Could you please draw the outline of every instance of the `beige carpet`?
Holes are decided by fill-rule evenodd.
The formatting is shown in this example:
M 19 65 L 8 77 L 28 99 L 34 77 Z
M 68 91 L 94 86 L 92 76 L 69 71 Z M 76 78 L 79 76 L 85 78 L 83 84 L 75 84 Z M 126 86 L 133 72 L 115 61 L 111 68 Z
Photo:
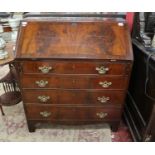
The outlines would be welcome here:
M 48 141 L 53 142 L 110 142 L 111 140 L 111 131 L 108 125 L 107 124 L 97 125 L 91 125 L 75 126 L 53 125 L 47 126 L 43 128 L 39 128 L 39 125 L 38 127 L 34 133 L 29 133 L 27 127 L 25 116 L 22 103 L 16 105 L 8 107 L 3 107 L 4 111 L 6 115 L 4 116 L 3 117 L 0 113 L 0 141 L 3 142 L 26 142 L 24 141 L 33 142 L 44 142 Z M 3 75 L 7 73 L 7 67 L 2 67 L 4 68 L 0 68 L 0 76 L 5 76 Z M 3 93 L 3 89 L 0 85 L 0 94 Z

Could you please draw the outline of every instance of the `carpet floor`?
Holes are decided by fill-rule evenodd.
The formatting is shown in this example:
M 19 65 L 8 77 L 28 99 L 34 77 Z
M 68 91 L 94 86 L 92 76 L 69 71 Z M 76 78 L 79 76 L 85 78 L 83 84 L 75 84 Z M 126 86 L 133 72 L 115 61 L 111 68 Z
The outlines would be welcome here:
M 34 133 L 29 133 L 27 126 L 26 120 L 22 103 L 9 107 L 3 107 L 4 111 L 6 115 L 4 116 L 0 115 L 0 141 L 3 142 L 27 142 L 25 141 L 32 142 L 44 142 L 48 141 L 53 142 L 110 142 L 111 140 L 111 132 L 109 127 L 107 124 L 97 125 L 91 125 L 73 126 L 55 125 L 45 126 L 42 128 L 38 127 Z

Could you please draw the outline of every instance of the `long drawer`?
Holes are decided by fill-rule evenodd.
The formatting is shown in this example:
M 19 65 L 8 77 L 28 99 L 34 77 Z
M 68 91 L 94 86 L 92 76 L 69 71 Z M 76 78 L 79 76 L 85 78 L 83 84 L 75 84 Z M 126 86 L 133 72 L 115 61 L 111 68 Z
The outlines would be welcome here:
M 25 107 L 27 115 L 27 118 L 30 120 L 42 120 L 40 119 L 47 120 L 58 120 L 56 121 L 62 120 L 60 121 L 69 120 L 89 120 L 94 121 L 92 120 L 105 121 L 103 120 L 112 121 L 119 120 L 121 116 L 121 109 L 119 108 L 111 108 L 99 107 L 91 106 L 93 107 L 88 106 L 84 106 L 68 107 L 46 105 L 40 105 L 30 104 L 26 104 Z
M 60 75 L 62 76 L 56 75 L 51 75 L 53 76 L 45 75 L 46 76 L 39 75 L 41 76 L 35 75 L 23 75 L 23 77 L 21 79 L 21 86 L 24 88 L 52 88 L 71 89 L 111 89 L 124 90 L 127 88 L 128 82 L 128 77 L 126 76 L 93 76 L 83 75 L 79 76 L 73 75 Z
M 58 89 L 54 89 L 52 90 L 23 90 L 23 99 L 25 103 L 33 103 L 52 104 L 75 104 L 80 104 L 93 105 L 91 104 L 105 105 L 114 104 L 119 105 L 123 104 L 125 95 L 125 92 L 123 91 L 108 91 L 101 90 L 103 91 L 97 90 L 68 90 Z
M 24 61 L 22 64 L 23 67 L 22 68 L 24 73 L 42 73 L 46 74 L 46 73 L 65 74 L 99 74 L 104 75 L 102 74 L 113 75 L 128 75 L 131 67 L 131 65 L 127 63 L 119 63 L 101 62 L 92 62 L 72 61 Z

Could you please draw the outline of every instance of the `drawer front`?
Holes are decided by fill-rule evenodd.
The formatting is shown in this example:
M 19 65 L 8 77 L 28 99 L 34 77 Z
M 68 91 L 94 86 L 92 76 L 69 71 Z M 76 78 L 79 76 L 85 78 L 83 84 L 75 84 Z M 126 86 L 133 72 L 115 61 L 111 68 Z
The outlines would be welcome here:
M 89 91 L 89 100 L 92 104 L 105 105 L 120 105 L 124 104 L 125 94 L 125 92 L 123 91 L 114 91 L 108 90 L 104 91 L 104 90 L 102 91 Z
M 108 77 L 102 76 L 103 77 L 99 76 L 75 76 L 71 75 L 61 76 L 56 75 L 50 76 L 39 76 L 35 75 L 27 76 L 29 75 L 24 75 L 21 79 L 21 86 L 24 88 L 52 88 L 71 89 L 123 89 L 123 90 L 127 88 L 128 82 L 128 77 L 126 76 L 106 76 Z
M 26 73 L 41 73 L 48 74 L 46 73 L 64 74 L 88 74 L 111 75 L 124 75 L 129 74 L 129 72 L 130 64 L 126 63 L 119 63 L 101 62 L 81 62 L 73 61 L 75 62 L 69 61 L 30 61 L 24 61 L 23 64 L 23 72 Z
M 27 104 L 29 105 L 25 105 L 26 109 L 27 117 L 28 119 L 37 120 L 42 120 L 40 119 L 47 120 L 55 120 L 59 121 L 59 120 L 63 121 L 68 120 L 81 120 L 79 121 L 89 120 L 93 121 L 94 120 L 104 121 L 105 120 L 110 120 L 114 121 L 115 120 L 119 120 L 121 116 L 121 109 L 119 108 L 113 108 L 95 107 L 84 107 L 80 106 L 72 107 L 52 106 L 46 105 L 41 105 Z
M 88 94 L 86 92 L 82 91 L 69 91 L 61 90 L 55 89 L 57 90 L 24 90 L 23 93 L 23 99 L 25 103 L 33 103 L 50 104 L 86 104 L 88 102 L 87 99 L 88 98 L 87 96 Z
M 126 94 L 122 91 L 105 91 L 83 90 L 24 90 L 23 93 L 23 99 L 25 103 L 32 103 L 51 104 L 66 104 L 70 105 L 77 104 L 85 104 L 89 105 L 93 104 L 102 105 L 107 105 L 112 104 L 119 105 L 123 104 L 125 95 Z

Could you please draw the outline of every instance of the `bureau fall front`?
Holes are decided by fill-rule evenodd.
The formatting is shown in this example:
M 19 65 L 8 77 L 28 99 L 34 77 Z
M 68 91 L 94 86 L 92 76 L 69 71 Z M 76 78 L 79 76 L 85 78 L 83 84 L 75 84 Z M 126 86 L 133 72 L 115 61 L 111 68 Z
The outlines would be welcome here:
M 131 71 L 133 58 L 132 53 L 131 42 L 127 24 L 124 22 L 116 20 L 106 20 L 91 18 L 79 18 L 75 19 L 69 18 L 65 19 L 63 18 L 58 20 L 50 18 L 27 18 L 21 22 L 21 24 L 17 41 L 16 52 L 15 66 L 18 71 L 18 77 L 26 116 L 29 130 L 31 132 L 35 131 L 37 123 L 47 123 L 72 125 L 109 123 L 114 131 L 117 130 L 122 114 Z

